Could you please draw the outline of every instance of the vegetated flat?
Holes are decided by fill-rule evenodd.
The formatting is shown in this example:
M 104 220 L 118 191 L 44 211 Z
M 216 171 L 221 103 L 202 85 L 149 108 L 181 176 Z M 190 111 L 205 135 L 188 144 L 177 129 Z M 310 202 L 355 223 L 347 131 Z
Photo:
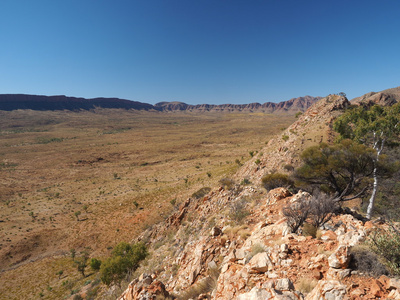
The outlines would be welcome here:
M 19 293 L 28 297 L 47 286 L 59 281 L 58 274 L 38 282 L 34 274 L 38 272 L 36 264 L 45 259 L 61 260 L 73 248 L 77 250 L 89 249 L 91 256 L 105 257 L 119 241 L 130 241 L 145 228 L 166 218 L 174 208 L 171 202 L 178 205 L 194 192 L 203 187 L 215 187 L 219 179 L 232 175 L 242 163 L 250 158 L 249 151 L 259 151 L 270 137 L 289 125 L 296 119 L 293 115 L 279 115 L 259 113 L 205 113 L 140 111 L 116 109 L 98 109 L 94 111 L 71 112 L 67 111 L 42 111 L 20 110 L 0 113 L 0 271 L 1 282 L 0 295 Z M 23 267 L 24 273 L 17 271 Z M 67 278 L 73 274 L 63 274 Z

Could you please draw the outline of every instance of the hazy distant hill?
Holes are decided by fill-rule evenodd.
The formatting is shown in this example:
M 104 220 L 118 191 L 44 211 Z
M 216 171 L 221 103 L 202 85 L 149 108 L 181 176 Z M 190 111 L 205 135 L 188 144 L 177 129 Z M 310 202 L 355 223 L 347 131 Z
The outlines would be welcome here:
M 45 110 L 90 110 L 97 107 L 104 108 L 119 108 L 128 109 L 147 110 L 154 109 L 154 106 L 150 104 L 115 98 L 98 98 L 90 99 L 62 96 L 48 96 L 36 95 L 14 94 L 0 94 L 0 110 L 4 110 L 9 111 L 18 109 Z
M 127 100 L 116 98 L 98 98 L 90 99 L 62 96 L 49 96 L 37 95 L 15 94 L 0 94 L 0 110 L 10 111 L 20 109 L 43 110 L 89 110 L 97 108 L 116 108 L 142 110 L 175 111 L 194 111 L 203 112 L 208 111 L 223 112 L 246 111 L 261 111 L 269 113 L 278 112 L 293 112 L 304 111 L 313 104 L 322 98 L 309 96 L 295 98 L 278 103 L 267 102 L 263 104 L 258 103 L 242 104 L 233 104 L 213 105 L 207 104 L 191 105 L 181 102 L 160 102 L 155 105 L 134 101 Z

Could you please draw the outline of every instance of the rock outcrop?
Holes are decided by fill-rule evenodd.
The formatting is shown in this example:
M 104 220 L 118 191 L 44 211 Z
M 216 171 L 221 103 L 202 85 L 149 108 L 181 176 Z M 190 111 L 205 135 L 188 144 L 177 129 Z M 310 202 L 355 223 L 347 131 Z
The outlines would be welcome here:
M 390 106 L 396 103 L 400 102 L 400 87 L 396 87 L 379 92 L 370 92 L 359 97 L 355 98 L 350 101 L 352 102 L 350 103 L 359 105 L 361 104 L 369 106 L 376 104 L 384 106 Z

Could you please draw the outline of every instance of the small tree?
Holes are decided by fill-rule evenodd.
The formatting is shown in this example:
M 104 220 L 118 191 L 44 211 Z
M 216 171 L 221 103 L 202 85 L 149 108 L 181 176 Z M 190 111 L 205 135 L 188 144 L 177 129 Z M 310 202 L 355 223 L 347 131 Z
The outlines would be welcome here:
M 375 153 L 373 149 L 367 147 L 349 140 L 344 140 L 339 144 L 330 146 L 324 143 L 306 149 L 301 155 L 303 163 L 295 172 L 295 177 L 299 180 L 296 184 L 306 183 L 320 188 L 325 192 L 334 194 L 335 202 L 346 201 L 359 197 L 364 194 L 368 186 L 368 177 L 373 173 L 374 167 L 374 163 L 373 158 Z
M 311 197 L 310 204 L 310 217 L 315 228 L 322 226 L 329 221 L 333 216 L 336 209 L 338 205 L 334 198 L 326 194 L 322 193 L 318 191 Z
M 400 276 L 400 233 L 398 229 L 392 225 L 391 225 L 389 229 L 385 231 L 383 230 L 376 230 L 371 234 L 369 238 L 368 243 L 373 251 L 380 256 L 384 258 L 387 264 L 393 273 Z
M 90 267 L 94 270 L 96 271 L 100 269 L 102 263 L 101 260 L 94 258 L 93 257 L 90 261 Z
M 107 259 L 101 264 L 100 271 L 101 280 L 108 285 L 119 283 L 125 276 L 128 272 L 137 269 L 141 260 L 145 259 L 148 254 L 146 247 L 143 243 L 139 243 L 131 245 L 125 242 L 121 242 L 113 249 L 111 257 Z
M 307 199 L 301 199 L 293 203 L 291 203 L 283 208 L 282 211 L 287 220 L 287 224 L 290 228 L 293 233 L 297 232 L 297 231 L 303 224 L 307 219 L 309 215 L 311 210 L 310 201 Z
M 80 211 L 76 211 L 74 214 L 77 220 L 78 221 L 79 221 L 79 217 L 81 214 L 81 212 Z
M 87 251 L 83 251 L 80 256 L 75 258 L 74 262 L 77 267 L 78 272 L 80 272 L 84 278 L 85 276 L 86 278 L 85 274 L 85 270 L 87 266 L 87 262 L 89 257 L 89 255 Z
M 381 156 L 386 145 L 389 142 L 394 138 L 398 138 L 400 131 L 400 103 L 397 104 L 390 107 L 384 107 L 376 105 L 369 107 L 359 106 L 359 107 L 347 110 L 344 114 L 337 119 L 334 124 L 334 129 L 340 134 L 342 139 L 351 139 L 363 144 L 369 146 L 375 150 L 375 154 L 373 158 L 373 169 L 372 173 L 373 181 L 373 189 L 369 201 L 366 218 L 370 219 L 371 218 L 375 200 L 377 195 L 378 187 L 378 180 L 381 162 Z
M 263 177 L 262 180 L 262 184 L 265 189 L 269 190 L 280 187 L 289 187 L 293 185 L 293 181 L 291 180 L 287 174 L 277 173 L 271 173 L 273 174 L 268 174 Z

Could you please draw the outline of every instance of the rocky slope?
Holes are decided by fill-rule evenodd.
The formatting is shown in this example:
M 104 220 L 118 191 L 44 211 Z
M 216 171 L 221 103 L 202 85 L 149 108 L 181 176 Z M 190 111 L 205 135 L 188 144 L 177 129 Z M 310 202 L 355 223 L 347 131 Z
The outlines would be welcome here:
M 388 105 L 392 105 L 400 101 L 400 87 L 396 87 L 379 92 L 370 92 L 359 97 L 353 99 L 350 101 L 354 104 L 358 104 L 362 103 L 366 105 L 372 105 L 377 104 L 385 106 Z
M 237 174 L 234 182 L 227 180 L 204 197 L 198 199 L 190 198 L 170 217 L 164 222 L 147 230 L 138 239 L 146 242 L 152 247 L 152 257 L 148 265 L 140 270 L 143 274 L 130 283 L 120 300 L 144 299 L 235 299 L 243 300 L 278 299 L 400 299 L 400 280 L 383 275 L 376 278 L 357 269 L 351 263 L 350 248 L 360 244 L 374 229 L 386 225 L 359 220 L 357 214 L 348 209 L 335 216 L 319 230 L 318 238 L 291 233 L 281 209 L 289 203 L 295 203 L 311 196 L 303 190 L 293 194 L 283 187 L 266 192 L 260 186 L 260 178 L 265 174 L 274 170 L 288 170 L 284 166 L 298 164 L 298 152 L 308 146 L 324 141 L 331 141 L 334 137 L 331 128 L 332 121 L 349 103 L 346 98 L 332 95 L 315 104 L 281 135 L 270 141 L 268 145 L 243 166 Z M 245 178 L 250 184 L 238 184 Z

